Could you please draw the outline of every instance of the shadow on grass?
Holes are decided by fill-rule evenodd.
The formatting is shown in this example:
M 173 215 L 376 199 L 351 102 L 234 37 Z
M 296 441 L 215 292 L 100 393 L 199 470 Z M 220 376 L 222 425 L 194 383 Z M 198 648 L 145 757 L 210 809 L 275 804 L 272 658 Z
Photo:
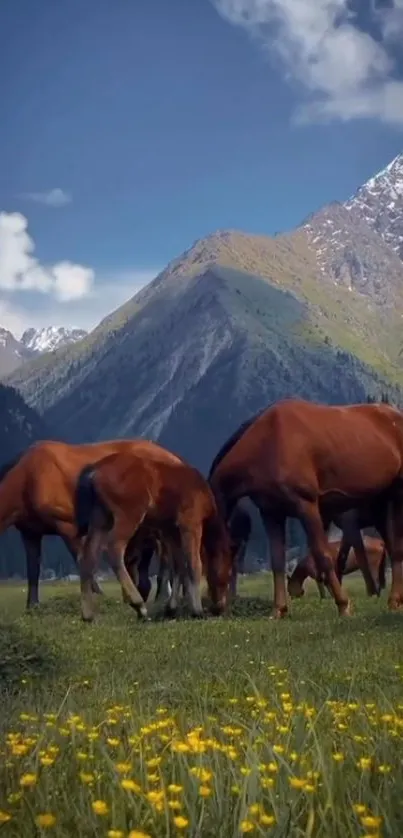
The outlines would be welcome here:
M 0 693 L 16 690 L 24 679 L 38 679 L 43 680 L 65 670 L 66 662 L 56 649 L 41 638 L 36 637 L 29 626 L 9 625 L 0 625 Z

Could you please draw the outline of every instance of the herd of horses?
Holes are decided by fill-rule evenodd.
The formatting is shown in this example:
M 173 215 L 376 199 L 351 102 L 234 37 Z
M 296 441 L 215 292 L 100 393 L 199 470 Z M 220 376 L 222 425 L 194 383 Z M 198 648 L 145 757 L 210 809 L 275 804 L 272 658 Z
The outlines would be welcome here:
M 343 573 L 360 568 L 369 595 L 378 594 L 385 585 L 385 558 L 388 553 L 392 574 L 388 605 L 395 610 L 403 603 L 403 413 L 388 404 L 362 404 L 331 407 L 300 399 L 284 399 L 263 410 L 242 424 L 220 449 L 212 463 L 207 479 L 194 467 L 156 443 L 142 439 L 110 441 L 76 446 L 50 440 L 33 444 L 20 457 L 0 469 L 0 533 L 13 525 L 20 532 L 26 552 L 28 588 L 27 607 L 37 606 L 42 537 L 53 534 L 62 538 L 77 564 L 80 577 L 82 618 L 93 620 L 95 593 L 101 593 L 95 577 L 99 558 L 104 552 L 122 587 L 122 595 L 142 619 L 149 619 L 146 603 L 150 592 L 149 564 L 156 549 L 160 563 L 157 598 L 168 592 L 165 615 L 176 615 L 182 589 L 194 617 L 202 617 L 201 580 L 205 575 L 212 613 L 223 613 L 236 592 L 238 571 L 241 567 L 251 528 L 250 516 L 241 504 L 246 497 L 258 508 L 269 544 L 274 586 L 273 618 L 283 617 L 288 611 L 286 575 L 286 522 L 288 517 L 299 519 L 307 538 L 309 554 L 288 579 L 288 595 L 301 597 L 306 576 L 316 579 L 322 597 L 327 587 L 341 615 L 348 615 L 352 606 L 342 584 Z M 332 522 L 342 529 L 342 540 L 336 545 L 327 539 Z M 375 527 L 380 539 L 362 539 L 361 529 Z

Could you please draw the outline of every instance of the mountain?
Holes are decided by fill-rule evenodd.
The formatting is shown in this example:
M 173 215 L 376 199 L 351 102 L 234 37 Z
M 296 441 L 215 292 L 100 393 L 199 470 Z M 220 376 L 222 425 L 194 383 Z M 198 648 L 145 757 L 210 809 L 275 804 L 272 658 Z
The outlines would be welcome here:
M 197 242 L 119 310 L 108 316 L 90 335 L 80 342 L 34 360 L 11 375 L 8 380 L 70 441 L 96 440 L 109 437 L 141 435 L 155 438 L 206 470 L 221 441 L 245 418 L 273 400 L 289 395 L 299 395 L 332 403 L 361 401 L 369 394 L 379 397 L 384 389 L 396 400 L 401 399 L 402 368 L 388 356 L 387 335 L 379 335 L 371 318 L 380 307 L 375 300 L 370 311 L 368 299 L 358 288 L 345 286 L 323 275 L 306 227 L 291 233 L 272 238 L 229 231 L 219 232 Z
M 7 375 L 15 370 L 25 361 L 32 357 L 32 353 L 13 336 L 11 332 L 4 328 L 0 328 L 0 372 L 1 376 Z
M 365 183 L 345 205 L 348 211 L 352 211 L 364 220 L 374 231 L 378 233 L 403 261 L 403 153 L 395 158 L 381 171 Z
M 31 353 L 40 354 L 46 352 L 53 351 L 59 348 L 81 340 L 88 334 L 85 330 L 60 326 L 48 326 L 40 329 L 30 328 L 25 331 L 21 338 L 21 342 Z
M 36 356 L 76 342 L 83 339 L 87 334 L 85 330 L 62 327 L 49 326 L 40 329 L 30 328 L 25 331 L 18 341 L 10 331 L 0 327 L 0 378 L 3 378 L 29 360 Z

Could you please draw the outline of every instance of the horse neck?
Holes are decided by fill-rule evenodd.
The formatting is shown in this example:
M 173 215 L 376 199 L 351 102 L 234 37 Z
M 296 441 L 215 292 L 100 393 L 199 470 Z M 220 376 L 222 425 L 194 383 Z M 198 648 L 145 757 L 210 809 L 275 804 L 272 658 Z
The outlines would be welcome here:
M 13 525 L 23 510 L 23 476 L 20 466 L 16 465 L 8 472 L 0 482 L 0 531 L 5 531 L 8 527 Z

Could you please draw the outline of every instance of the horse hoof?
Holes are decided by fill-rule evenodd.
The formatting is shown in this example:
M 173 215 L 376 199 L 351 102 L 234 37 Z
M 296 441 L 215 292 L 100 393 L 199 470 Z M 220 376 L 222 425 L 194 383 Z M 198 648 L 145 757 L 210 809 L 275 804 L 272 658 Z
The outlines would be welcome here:
M 348 603 L 338 604 L 339 616 L 343 617 L 348 616 L 346 617 L 352 616 L 352 606 L 350 601 L 346 602 Z
M 204 619 L 204 613 L 203 611 L 201 612 L 192 612 L 191 616 L 192 618 L 193 619 L 200 620 Z
M 94 616 L 92 615 L 84 615 L 83 613 L 82 617 L 82 621 L 85 623 L 89 623 L 93 622 L 94 618 Z
M 282 606 L 284 607 L 275 607 L 270 615 L 269 614 L 269 619 L 274 620 L 282 619 L 283 618 L 287 616 L 288 616 L 288 610 L 287 606 Z
M 391 611 L 399 611 L 403 603 L 403 597 L 399 595 L 400 596 L 392 597 L 394 598 L 389 598 L 388 605 L 388 609 Z

